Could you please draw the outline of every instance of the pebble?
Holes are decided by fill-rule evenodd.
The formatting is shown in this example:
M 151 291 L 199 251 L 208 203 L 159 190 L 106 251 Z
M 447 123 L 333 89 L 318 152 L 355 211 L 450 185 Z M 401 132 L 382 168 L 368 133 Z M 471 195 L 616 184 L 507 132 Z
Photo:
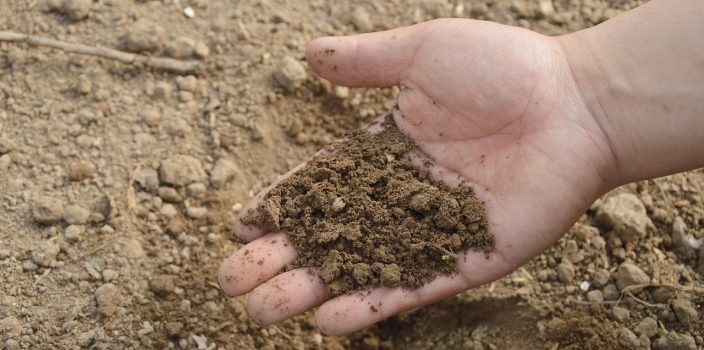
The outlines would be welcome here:
M 154 86 L 153 95 L 158 98 L 167 98 L 171 96 L 174 90 L 173 85 L 165 81 L 159 81 L 161 82 L 157 82 Z
M 550 18 L 555 14 L 555 10 L 552 3 L 552 0 L 539 0 L 538 3 L 538 11 L 542 18 Z
M 158 192 L 158 196 L 162 199 L 167 202 L 175 203 L 179 203 L 183 201 L 182 197 L 177 190 L 171 187 L 159 187 Z
M 161 162 L 160 171 L 160 178 L 163 183 L 179 186 L 184 186 L 196 182 L 201 182 L 206 179 L 206 174 L 203 169 L 199 160 L 190 156 L 184 155 L 176 155 Z
M 655 340 L 652 344 L 652 350 L 697 350 L 697 346 L 693 338 L 689 335 L 685 334 L 680 334 L 672 331 L 667 334 Z
M 615 335 L 618 343 L 622 345 L 625 349 L 636 349 L 640 346 L 640 342 L 638 338 L 632 331 L 625 327 L 621 327 L 615 330 Z
M 190 218 L 194 219 L 198 219 L 204 217 L 207 213 L 207 208 L 199 207 L 187 207 L 186 211 L 186 215 Z
M 593 273 L 592 278 L 592 283 L 593 283 L 595 287 L 600 288 L 604 287 L 608 282 L 610 278 L 610 274 L 608 270 L 604 269 L 598 269 Z
M 190 197 L 197 198 L 202 198 L 205 194 L 207 190 L 206 185 L 200 182 L 190 184 L 187 188 L 187 192 Z
M 52 224 L 60 221 L 64 214 L 64 208 L 62 202 L 55 199 L 45 197 L 39 199 L 35 205 L 33 211 L 33 216 L 35 221 L 40 224 Z
M 2 334 L 4 339 L 5 337 L 12 338 L 18 338 L 21 334 L 22 329 L 22 325 L 16 317 L 12 316 L 6 316 L 0 320 L 0 334 Z
M 216 161 L 214 166 L 211 172 L 210 178 L 210 182 L 212 186 L 216 188 L 220 188 L 234 177 L 237 171 L 235 163 L 229 160 L 221 158 Z
M 152 108 L 147 108 L 141 112 L 141 120 L 149 126 L 154 127 L 158 126 L 161 122 L 162 118 L 162 114 L 156 109 Z
M 616 300 L 620 297 L 620 293 L 617 288 L 615 284 L 611 283 L 612 284 L 608 284 L 603 288 L 602 293 L 604 297 L 605 300 L 607 300 L 611 301 Z
M 183 328 L 183 324 L 180 322 L 167 322 L 165 325 L 166 334 L 170 337 L 174 338 L 179 336 Z
M 189 76 L 180 76 L 176 77 L 176 81 L 177 87 L 181 90 L 191 92 L 196 92 L 197 89 L 198 81 L 196 77 L 192 75 L 187 75 Z
M 60 10 L 70 19 L 74 21 L 79 21 L 83 19 L 87 18 L 90 13 L 92 5 L 92 0 L 64 0 L 61 5 Z
M 697 252 L 701 245 L 701 241 L 696 239 L 690 234 L 687 233 L 687 228 L 682 218 L 678 216 L 674 220 L 672 227 L 672 234 L 671 238 L 674 252 L 682 259 L 686 261 L 696 256 Z
M 195 56 L 197 44 L 195 40 L 189 37 L 182 36 L 174 39 L 167 43 L 165 50 L 165 54 L 170 57 L 177 59 L 187 59 L 191 58 Z
M 692 304 L 690 300 L 682 298 L 678 298 L 671 301 L 671 306 L 676 316 L 678 321 L 683 325 L 687 327 L 694 327 L 698 324 L 699 316 L 696 310 Z
M 142 188 L 148 191 L 153 191 L 158 189 L 159 185 L 159 177 L 157 171 L 153 169 L 149 168 L 140 168 L 133 174 L 134 181 L 138 183 Z
M 616 276 L 616 281 L 617 287 L 621 290 L 629 286 L 642 284 L 646 284 L 650 283 L 650 278 L 641 268 L 634 264 L 629 262 L 623 262 L 619 267 Z
M 114 284 L 110 283 L 105 283 L 98 288 L 95 292 L 95 298 L 98 305 L 98 312 L 104 316 L 112 316 L 117 310 L 117 308 L 121 302 L 122 298 L 120 294 L 119 290 Z
M 133 259 L 139 258 L 144 256 L 144 251 L 140 243 L 137 239 L 133 238 L 129 238 L 124 240 L 120 242 L 117 252 L 122 256 Z
M 632 241 L 645 236 L 650 229 L 655 228 L 652 222 L 646 214 L 646 210 L 643 204 L 636 195 L 628 193 L 621 193 L 608 198 L 598 209 L 596 215 L 596 219 L 600 224 L 609 229 L 613 229 L 622 241 L 627 242 Z
M 104 282 L 110 282 L 116 279 L 119 275 L 120 274 L 116 271 L 112 269 L 104 269 L 102 273 L 102 278 Z
M 51 263 L 55 260 L 57 256 L 60 251 L 60 247 L 52 240 L 48 240 L 41 243 L 30 252 L 30 257 L 31 261 L 40 266 L 49 267 Z
M 70 205 L 65 208 L 63 218 L 65 222 L 71 225 L 83 225 L 87 223 L 90 217 L 90 211 L 78 205 Z
M 4 171 L 8 169 L 12 162 L 12 159 L 9 154 L 5 154 L 5 155 L 0 156 L 0 171 Z
M 231 209 L 235 212 L 237 213 L 242 210 L 243 206 L 243 204 L 239 202 L 236 202 L 232 207 Z
M 561 263 L 556 267 L 556 272 L 557 270 L 558 277 L 562 282 L 567 283 L 571 282 L 575 276 L 575 271 L 574 267 L 570 262 L 566 261 Z
M 279 63 L 274 74 L 274 77 L 285 90 L 289 92 L 292 92 L 302 85 L 307 78 L 306 70 L 300 62 L 292 57 L 286 55 Z
M 614 317 L 614 319 L 622 323 L 626 321 L 630 318 L 630 312 L 628 309 L 618 306 L 614 306 L 612 310 L 612 313 Z
M 351 13 L 351 22 L 359 32 L 369 32 L 374 29 L 369 13 L 362 7 L 358 7 Z
M 13 141 L 8 138 L 4 135 L 0 135 L 0 155 L 2 155 L 13 151 L 17 148 Z
M 157 52 L 164 46 L 164 29 L 161 27 L 146 20 L 140 20 L 129 26 L 130 30 L 124 38 L 124 46 L 127 51 L 136 53 L 147 52 Z
M 172 218 L 176 216 L 178 213 L 178 211 L 174 205 L 170 204 L 165 204 L 160 208 L 159 213 L 168 218 Z
M 68 171 L 68 175 L 67 176 L 69 180 L 75 182 L 79 182 L 93 177 L 95 173 L 94 165 L 88 162 L 82 161 L 81 162 L 75 163 L 71 165 Z
M 158 275 L 153 278 L 150 282 L 150 290 L 155 294 L 159 296 L 163 297 L 173 292 L 175 287 L 175 277 L 172 275 L 167 275 L 161 274 L 163 275 Z
M 657 320 L 651 317 L 646 317 L 634 328 L 634 332 L 639 335 L 651 338 L 657 335 L 658 327 Z
M 69 225 L 65 230 L 64 235 L 65 239 L 69 242 L 72 243 L 77 242 L 80 238 L 81 233 L 81 229 L 78 226 L 74 225 Z
M 587 300 L 594 303 L 601 303 L 605 300 L 604 299 L 603 293 L 599 290 L 592 290 L 587 293 Z

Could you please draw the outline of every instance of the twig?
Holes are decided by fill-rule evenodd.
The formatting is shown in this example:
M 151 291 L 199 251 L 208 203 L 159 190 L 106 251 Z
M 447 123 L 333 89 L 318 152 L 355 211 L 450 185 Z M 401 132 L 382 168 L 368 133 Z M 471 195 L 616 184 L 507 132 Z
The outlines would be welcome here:
M 153 57 L 116 50 L 98 46 L 91 46 L 63 41 L 21 33 L 9 31 L 0 31 L 0 42 L 10 42 L 27 43 L 31 45 L 50 47 L 73 53 L 93 56 L 115 60 L 129 64 L 138 65 L 142 65 L 153 68 L 181 74 L 198 74 L 203 70 L 204 66 L 202 62 L 190 60 L 186 61 L 160 57 Z

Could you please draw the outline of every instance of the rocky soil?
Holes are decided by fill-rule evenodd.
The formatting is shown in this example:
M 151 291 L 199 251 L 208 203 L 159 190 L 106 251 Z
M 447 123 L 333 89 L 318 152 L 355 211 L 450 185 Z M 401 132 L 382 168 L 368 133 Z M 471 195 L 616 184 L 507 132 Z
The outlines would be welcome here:
M 404 314 L 347 337 L 325 337 L 317 331 L 310 313 L 274 326 L 261 327 L 247 317 L 243 298 L 225 298 L 218 289 L 216 272 L 221 261 L 238 246 L 231 233 L 232 219 L 243 204 L 273 179 L 343 132 L 360 127 L 392 106 L 398 89 L 350 89 L 334 86 L 313 76 L 302 57 L 306 42 L 316 36 L 380 30 L 446 16 L 491 20 L 556 35 L 595 25 L 637 5 L 640 1 L 493 0 L 357 1 L 338 3 L 323 1 L 124 0 L 4 0 L 0 17 L 0 29 L 160 56 L 203 61 L 207 69 L 199 76 L 181 76 L 107 60 L 18 44 L 0 43 L 0 344 L 7 349 L 507 349 L 704 349 L 704 203 L 704 174 L 702 170 L 625 186 L 597 201 L 558 244 L 507 277 L 434 306 Z

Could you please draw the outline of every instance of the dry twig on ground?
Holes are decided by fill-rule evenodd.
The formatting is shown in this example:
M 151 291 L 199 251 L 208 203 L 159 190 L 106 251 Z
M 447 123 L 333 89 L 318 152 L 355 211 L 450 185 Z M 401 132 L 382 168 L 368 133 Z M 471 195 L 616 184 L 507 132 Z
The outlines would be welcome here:
M 27 34 L 8 31 L 0 31 L 0 42 L 13 42 L 26 43 L 31 45 L 51 47 L 73 53 L 93 56 L 115 60 L 125 63 L 137 65 L 142 65 L 153 68 L 180 74 L 198 74 L 203 70 L 204 66 L 202 62 L 190 60 L 186 61 L 160 57 L 153 57 L 116 50 L 98 46 L 90 46 L 81 44 L 73 43 Z

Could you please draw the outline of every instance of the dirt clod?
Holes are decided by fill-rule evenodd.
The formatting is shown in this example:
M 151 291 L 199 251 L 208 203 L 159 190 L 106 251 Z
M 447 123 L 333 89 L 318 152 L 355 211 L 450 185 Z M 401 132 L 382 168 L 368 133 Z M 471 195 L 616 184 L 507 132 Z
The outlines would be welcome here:
M 64 214 L 64 208 L 62 202 L 58 200 L 49 198 L 42 198 L 37 201 L 33 210 L 33 216 L 36 222 L 40 224 L 52 224 L 57 222 L 61 220 Z
M 349 134 L 345 140 L 308 162 L 307 166 L 281 183 L 267 194 L 256 209 L 243 218 L 244 223 L 257 225 L 269 230 L 282 230 L 289 233 L 300 255 L 292 266 L 317 268 L 330 293 L 336 295 L 362 289 L 368 285 L 377 286 L 416 288 L 434 279 L 437 273 L 450 274 L 456 271 L 456 252 L 470 248 L 488 253 L 493 250 L 493 237 L 488 233 L 483 203 L 475 197 L 472 189 L 463 184 L 455 189 L 431 179 L 425 171 L 418 170 L 404 155 L 416 146 L 400 132 L 389 114 L 381 124 L 383 131 L 373 134 L 366 131 L 356 131 Z
M 285 90 L 289 92 L 293 92 L 297 88 L 306 80 L 307 76 L 306 70 L 300 62 L 292 57 L 286 56 L 280 61 L 276 71 L 273 76 Z

